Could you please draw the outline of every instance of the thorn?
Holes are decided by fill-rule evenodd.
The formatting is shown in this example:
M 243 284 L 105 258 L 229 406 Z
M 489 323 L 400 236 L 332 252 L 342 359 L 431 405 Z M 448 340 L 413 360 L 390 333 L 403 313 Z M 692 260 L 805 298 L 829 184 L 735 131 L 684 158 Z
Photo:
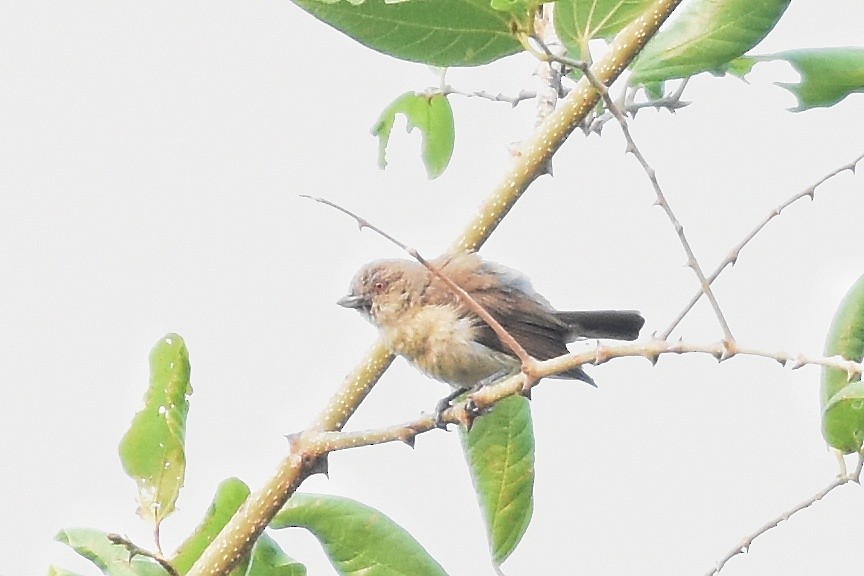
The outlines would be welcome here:
M 461 411 L 460 417 L 461 424 L 466 428 L 466 432 L 470 432 L 474 422 L 480 414 L 480 410 L 473 400 L 470 398 L 464 403 L 464 410 Z
M 800 368 L 806 364 L 806 359 L 807 358 L 800 354 L 792 361 L 791 370 L 796 370 Z
M 711 352 L 711 354 L 718 362 L 720 362 L 724 359 L 725 351 L 717 350 L 715 350 Z
M 304 458 L 304 467 L 308 476 L 320 473 L 329 479 L 329 467 L 327 454 L 322 454 L 317 456 Z
M 644 356 L 652 365 L 652 366 L 656 366 L 657 363 L 660 355 L 657 353 L 646 352 L 645 351 Z
M 285 434 L 284 436 L 289 443 L 289 447 L 293 449 L 294 446 L 299 438 L 301 434 L 300 432 L 292 432 L 294 433 Z
M 776 361 L 781 364 L 781 366 L 785 367 L 787 365 L 788 359 L 786 358 L 775 358 Z
M 519 393 L 524 397 L 529 400 L 531 400 L 532 396 L 531 390 L 536 383 L 538 379 L 530 377 L 528 374 L 525 374 L 525 380 L 523 383 Z
M 737 354 L 738 350 L 737 345 L 734 339 L 729 338 L 722 341 L 723 350 L 723 354 L 720 360 L 721 362 L 729 359 L 733 357 Z
M 805 191 L 804 195 L 810 197 L 811 201 L 815 201 L 815 189 L 814 187 L 810 187 Z
M 412 449 L 415 448 L 416 433 L 412 432 L 401 438 L 402 442 Z
M 608 350 L 608 347 L 601 345 L 599 341 L 597 341 L 595 352 L 595 357 L 593 361 L 593 365 L 598 365 L 608 361 L 611 357 Z

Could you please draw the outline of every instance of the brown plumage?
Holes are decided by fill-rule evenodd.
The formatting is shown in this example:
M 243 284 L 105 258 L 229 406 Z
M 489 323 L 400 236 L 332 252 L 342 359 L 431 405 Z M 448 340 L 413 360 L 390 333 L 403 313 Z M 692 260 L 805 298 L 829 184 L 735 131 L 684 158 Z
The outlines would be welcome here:
M 404 260 L 381 260 L 366 265 L 354 276 L 349 294 L 338 301 L 341 306 L 355 308 L 377 327 L 390 349 L 406 358 L 422 371 L 458 389 L 471 388 L 493 377 L 503 376 L 519 370 L 519 361 L 482 320 L 470 311 L 444 283 L 418 262 Z M 637 311 L 557 311 L 535 291 L 526 277 L 511 269 L 482 259 L 479 255 L 472 253 L 443 257 L 433 262 L 447 276 L 466 291 L 484 308 L 536 359 L 545 360 L 568 353 L 566 344 L 580 338 L 636 339 L 645 320 Z M 555 377 L 581 380 L 593 384 L 593 380 L 579 366 Z

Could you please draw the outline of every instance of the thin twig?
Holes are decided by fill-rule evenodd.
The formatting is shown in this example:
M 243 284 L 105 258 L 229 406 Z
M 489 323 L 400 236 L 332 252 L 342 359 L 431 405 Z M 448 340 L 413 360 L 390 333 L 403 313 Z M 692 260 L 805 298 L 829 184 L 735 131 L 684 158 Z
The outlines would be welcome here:
M 141 556 L 149 558 L 155 561 L 171 576 L 179 576 L 179 574 L 169 561 L 160 554 L 145 549 L 135 544 L 125 537 L 115 533 L 108 533 L 107 538 L 113 544 L 123 546 L 129 553 L 130 559 L 135 556 Z
M 416 249 L 409 247 L 373 224 L 349 210 L 333 202 L 323 198 L 306 195 L 301 196 L 329 206 L 353 218 L 357 223 L 360 229 L 367 228 L 377 233 L 402 249 L 424 266 L 434 275 L 443 281 L 460 300 L 474 313 L 490 326 L 499 338 L 514 354 L 522 364 L 522 369 L 530 375 L 535 361 L 515 339 L 501 325 L 491 314 L 487 311 L 467 292 L 450 279 L 442 270 L 420 255 Z
M 679 109 L 687 106 L 691 103 L 681 100 L 684 90 L 687 84 L 687 78 L 680 83 L 678 87 L 673 93 L 657 99 L 651 99 L 639 102 L 635 102 L 633 95 L 636 92 L 628 90 L 623 94 L 624 98 L 622 103 L 617 106 L 627 115 L 634 117 L 639 110 L 646 108 L 665 109 L 673 113 Z M 594 119 L 590 127 L 587 131 L 599 134 L 604 124 L 615 117 L 608 111 Z
M 446 83 L 441 90 L 442 95 L 454 94 L 470 98 L 476 97 L 497 102 L 504 102 L 509 103 L 512 107 L 516 107 L 520 102 L 538 97 L 535 91 L 521 90 L 516 96 L 508 96 L 501 93 L 493 94 L 484 90 L 480 91 L 467 92 L 459 90 Z
M 701 268 L 685 235 L 683 226 L 677 218 L 663 192 L 656 175 L 656 171 L 648 162 L 635 143 L 624 115 L 612 99 L 605 84 L 599 80 L 586 63 L 555 55 L 543 43 L 540 38 L 534 38 L 541 48 L 542 52 L 532 51 L 539 59 L 551 59 L 580 70 L 603 99 L 607 108 L 617 120 L 627 143 L 626 151 L 633 154 L 648 177 L 654 190 L 656 198 L 655 203 L 663 209 L 671 223 L 687 256 L 689 266 L 695 274 L 705 295 L 709 300 L 724 334 L 727 355 L 735 355 L 735 341 L 728 324 L 710 285 Z M 523 45 L 531 45 L 527 41 Z
M 713 576 L 719 573 L 728 561 L 740 554 L 746 553 L 756 538 L 769 531 L 799 512 L 811 506 L 839 487 L 851 482 L 860 484 L 860 477 L 864 460 L 859 454 L 858 462 L 855 472 L 851 475 L 843 475 L 839 476 L 820 491 L 766 523 L 751 534 L 744 537 L 740 544 L 731 549 L 725 556 L 718 561 L 714 568 L 707 572 L 707 576 Z
M 811 185 L 795 194 L 769 212 L 753 229 L 749 231 L 739 243 L 733 248 L 729 252 L 718 265 L 708 278 L 708 283 L 713 283 L 726 267 L 735 264 L 742 249 L 772 220 L 779 215 L 788 207 L 802 198 L 809 197 L 811 201 L 815 199 L 815 190 L 825 182 L 846 171 L 854 172 L 858 163 L 864 160 L 864 152 L 850 162 L 830 172 Z M 656 336 L 660 338 L 666 339 L 702 296 L 701 290 L 693 295 L 689 301 L 666 329 Z
M 562 66 L 553 60 L 540 63 L 537 73 L 541 87 L 538 91 L 536 119 L 537 126 L 555 109 L 561 90 L 561 83 L 563 72 Z M 535 15 L 534 30 L 537 35 L 550 52 L 561 55 L 565 53 L 565 48 L 558 40 L 552 23 L 553 11 L 550 7 L 543 8 L 542 4 Z
M 533 368 L 538 379 L 548 377 L 588 363 L 598 365 L 620 357 L 643 357 L 655 364 L 660 355 L 701 353 L 710 355 L 719 361 L 731 359 L 723 342 L 707 344 L 652 339 L 647 341 L 612 345 L 599 345 L 592 349 L 583 352 L 566 354 L 556 358 L 537 362 Z M 841 356 L 810 356 L 743 346 L 738 346 L 736 356 L 747 356 L 760 357 L 773 360 L 785 367 L 794 370 L 810 365 L 835 368 L 846 373 L 849 381 L 861 374 L 864 367 L 863 363 L 847 360 Z M 520 378 L 509 378 L 501 382 L 487 386 L 471 395 L 475 402 L 481 409 L 497 401 L 524 385 Z

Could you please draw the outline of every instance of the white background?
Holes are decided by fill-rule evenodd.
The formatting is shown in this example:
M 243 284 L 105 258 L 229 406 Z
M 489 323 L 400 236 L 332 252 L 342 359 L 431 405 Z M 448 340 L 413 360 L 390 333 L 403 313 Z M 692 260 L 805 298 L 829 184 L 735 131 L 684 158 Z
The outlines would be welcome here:
M 235 474 L 255 488 L 264 483 L 288 449 L 283 435 L 306 426 L 373 342 L 374 328 L 335 304 L 357 267 L 373 258 L 401 256 L 394 247 L 332 210 L 297 197 L 302 193 L 320 194 L 355 210 L 430 257 L 447 248 L 510 162 L 507 148 L 530 133 L 534 109 L 453 96 L 458 138 L 452 165 L 440 179 L 429 182 L 416 155 L 420 138 L 397 129 L 387 172 L 375 167 L 376 142 L 368 133 L 383 106 L 406 90 L 423 90 L 438 81 L 428 69 L 371 52 L 312 18 L 289 2 L 48 2 L 5 3 L 0 9 L 0 374 L 3 412 L 0 424 L 0 575 L 42 574 L 51 562 L 91 575 L 94 568 L 51 538 L 62 527 L 87 526 L 124 533 L 149 546 L 149 529 L 134 515 L 134 483 L 122 473 L 115 449 L 145 391 L 149 348 L 168 331 L 178 331 L 190 346 L 194 391 L 188 425 L 188 474 L 178 513 L 162 526 L 164 548 L 171 551 L 197 523 L 220 480 Z M 504 569 L 507 574 L 703 574 L 746 534 L 826 485 L 838 470 L 820 435 L 817 368 L 791 371 L 765 359 L 740 358 L 718 365 L 711 357 L 663 357 L 655 368 L 642 359 L 623 359 L 590 370 L 600 388 L 562 381 L 545 382 L 533 397 L 538 456 L 533 525 Z M 771 82 L 795 80 L 792 70 L 781 64 L 759 66 L 748 82 L 700 75 L 684 94 L 693 104 L 674 115 L 644 110 L 631 126 L 707 270 L 773 207 L 861 152 L 864 97 L 856 95 L 832 109 L 793 114 L 794 98 Z M 555 177 L 542 177 L 526 194 L 481 252 L 522 271 L 559 308 L 639 308 L 647 318 L 645 335 L 665 327 L 697 287 L 679 244 L 614 123 L 599 138 L 574 134 L 554 160 Z M 772 222 L 716 285 L 717 295 L 740 344 L 818 355 L 836 303 L 864 269 L 861 229 L 862 179 L 846 173 Z M 483 528 L 455 433 L 434 432 L 418 438 L 415 450 L 394 444 L 333 455 L 330 478 L 313 477 L 302 489 L 350 496 L 378 508 L 409 529 L 452 576 L 492 574 Z M 755 542 L 749 555 L 732 560 L 723 574 L 808 574 L 857 569 L 864 499 L 858 486 L 847 486 Z M 795 2 L 757 53 L 812 46 L 861 45 L 864 8 L 859 1 Z M 349 425 L 349 429 L 396 423 L 430 410 L 447 389 L 399 361 L 391 368 Z M 511 93 L 536 87 L 531 58 L 512 57 L 481 70 L 453 70 L 447 79 L 460 89 Z M 334 573 L 312 537 L 297 530 L 276 535 L 288 553 L 309 565 L 311 575 Z M 721 335 L 709 307 L 701 303 L 675 334 L 692 342 L 715 342 Z

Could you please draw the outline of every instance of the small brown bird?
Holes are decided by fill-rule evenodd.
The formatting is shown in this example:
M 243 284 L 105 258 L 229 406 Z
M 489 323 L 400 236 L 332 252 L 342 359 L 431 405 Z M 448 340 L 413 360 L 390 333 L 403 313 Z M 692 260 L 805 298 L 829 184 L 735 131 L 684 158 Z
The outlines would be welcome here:
M 350 293 L 337 302 L 342 306 L 356 309 L 377 327 L 391 351 L 406 358 L 424 373 L 449 384 L 458 392 L 487 384 L 520 370 L 519 361 L 488 325 L 468 309 L 443 281 L 418 262 L 398 259 L 374 261 L 362 267 L 351 282 Z M 476 252 L 442 257 L 433 262 L 445 275 L 467 292 L 484 308 L 536 359 L 545 360 L 568 353 L 567 343 L 582 338 L 636 339 L 645 319 L 636 311 L 557 311 L 536 291 L 524 275 L 498 264 L 483 260 Z M 593 380 L 579 366 L 559 374 L 555 378 L 582 380 L 594 386 Z

